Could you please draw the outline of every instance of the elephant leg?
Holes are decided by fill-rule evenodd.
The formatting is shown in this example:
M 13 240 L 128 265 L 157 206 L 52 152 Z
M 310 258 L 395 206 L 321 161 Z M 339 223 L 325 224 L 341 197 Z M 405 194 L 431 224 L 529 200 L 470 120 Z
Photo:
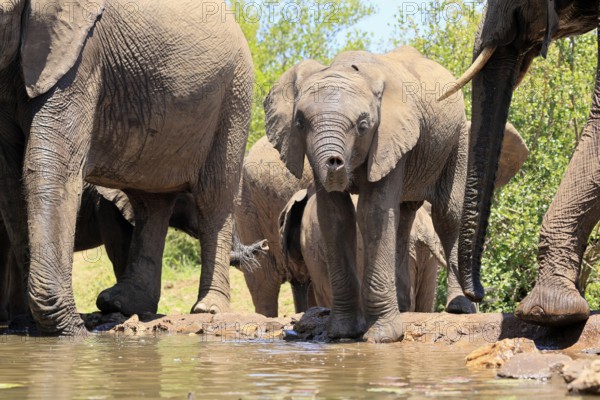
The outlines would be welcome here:
M 25 150 L 21 147 L 14 145 L 13 141 L 6 143 L 0 140 L 0 145 L 3 150 L 0 154 L 0 204 L 0 209 L 3 225 L 1 232 L 1 254 L 0 262 L 4 263 L 5 272 L 4 285 L 4 294 L 8 315 L 12 318 L 21 314 L 29 314 L 27 287 L 27 281 L 29 273 L 29 244 L 27 225 L 27 209 L 24 205 L 25 201 L 22 182 L 23 174 L 23 155 Z M 2 124 L 0 115 L 0 130 L 4 135 L 11 131 Z M 17 136 L 21 134 L 14 132 Z
M 119 282 L 111 288 L 104 290 L 97 299 L 97 306 L 104 313 L 119 312 L 125 315 L 152 313 L 157 312 L 161 291 L 162 258 L 164 249 L 164 245 L 174 201 L 176 194 L 153 194 L 134 191 L 127 191 L 135 216 L 135 225 L 130 247 L 128 264 Z
M 72 282 L 72 266 L 76 221 L 82 193 L 83 181 L 81 170 L 83 163 L 83 156 L 76 156 L 76 149 L 86 148 L 79 131 L 65 132 L 65 126 L 56 126 L 57 121 L 70 121 L 73 115 L 81 115 L 70 109 L 64 114 L 57 115 L 51 111 L 62 108 L 48 103 L 48 108 L 38 112 L 32 124 L 26 155 L 24 170 L 24 178 L 27 196 L 27 200 L 30 253 L 30 270 L 28 282 L 29 306 L 40 331 L 45 334 L 60 335 L 85 335 L 87 331 L 77 311 L 73 295 Z M 73 127 L 79 124 L 73 123 Z
M 276 260 L 268 254 L 261 258 L 260 267 L 250 271 L 244 271 L 245 280 L 253 301 L 256 313 L 264 315 L 271 318 L 276 318 L 278 315 L 278 300 L 282 282 L 276 268 Z
M 128 259 L 130 247 L 132 240 L 134 228 L 123 216 L 117 207 L 113 204 L 105 199 L 101 199 L 97 217 L 101 237 L 105 247 L 108 257 L 112 263 L 117 283 L 120 282 L 125 273 L 128 263 Z
M 11 285 L 11 274 L 12 265 L 10 256 L 12 252 L 9 238 L 3 223 L 0 223 L 0 322 L 4 322 L 10 320 L 9 305 L 16 299 L 12 298 L 16 295 L 22 297 L 19 293 L 14 294 L 12 290 L 14 285 Z
M 313 283 L 312 282 L 308 284 L 307 292 L 307 296 L 308 300 L 307 309 L 308 309 L 319 306 L 321 303 L 317 300 L 317 296 L 315 292 L 315 287 Z
M 415 217 L 416 211 L 423 203 L 402 203 L 400 213 L 400 220 L 396 240 L 396 265 L 395 269 L 396 277 L 396 292 L 398 304 L 398 310 L 401 312 L 414 311 L 414 295 L 414 284 L 416 277 L 411 270 L 409 249 L 410 235 L 411 230 Z
M 536 284 L 530 293 L 518 306 L 515 313 L 521 320 L 542 325 L 566 325 L 587 320 L 591 311 L 586 301 L 580 293 L 578 286 L 578 280 L 582 258 L 586 248 L 589 235 L 600 218 L 600 87 L 597 83 L 591 115 L 585 130 L 552 203 L 544 217 L 540 233 L 538 258 L 539 268 Z
M 300 313 L 305 312 L 308 308 L 308 301 L 309 303 L 308 294 L 308 289 L 311 282 L 299 282 L 292 279 L 291 285 L 295 308 L 295 313 Z
M 6 263 L 8 272 L 8 289 L 9 287 L 8 296 L 8 315 L 11 320 L 18 316 L 24 316 L 29 314 L 29 310 L 23 294 L 25 292 L 23 274 L 22 269 L 18 266 L 16 258 L 13 252 L 9 251 Z
M 327 193 L 321 186 L 317 191 L 317 215 L 322 234 L 328 274 L 332 292 L 332 303 L 329 324 L 327 331 L 330 338 L 349 338 L 358 337 L 364 330 L 360 307 L 359 294 L 359 283 L 356 268 L 356 237 L 357 233 L 355 208 L 349 193 L 343 192 L 335 192 Z
M 440 240 L 446 256 L 447 266 L 447 289 L 446 312 L 460 314 L 468 314 L 477 312 L 476 305 L 464 295 L 459 280 L 458 257 L 458 239 L 460 230 L 464 192 L 464 181 L 460 179 L 461 175 L 457 171 L 463 170 L 465 161 L 460 158 L 451 162 L 446 167 L 438 184 L 438 189 L 435 198 L 430 199 L 432 206 L 432 219 L 435 230 Z M 465 139 L 463 133 L 461 140 Z
M 421 261 L 415 268 L 417 280 L 416 281 L 415 299 L 414 310 L 416 312 L 432 312 L 435 304 L 438 274 L 438 260 L 429 253 L 429 249 L 419 249 L 419 250 L 423 256 L 417 262 Z
M 236 71 L 233 85 L 226 94 L 226 99 L 222 109 L 221 125 L 215 135 L 211 149 L 200 173 L 197 187 L 193 190 L 198 210 L 198 223 L 202 266 L 197 304 L 192 307 L 192 313 L 216 313 L 230 311 L 230 287 L 229 274 L 233 227 L 233 207 L 235 197 L 238 193 L 244 154 L 247 141 L 253 90 L 252 85 L 246 78 L 250 72 L 244 63 L 240 63 L 237 67 L 244 70 Z
M 370 342 L 394 342 L 401 338 L 403 334 L 402 319 L 399 310 L 396 283 L 396 273 L 398 253 L 396 250 L 399 225 L 402 218 L 399 200 L 403 189 L 404 169 L 403 165 L 399 165 L 380 181 L 368 184 L 367 188 L 361 191 L 358 206 L 358 220 L 363 239 L 365 264 L 362 291 L 363 304 L 368 324 L 368 329 L 363 338 Z M 406 274 L 407 270 L 401 273 Z

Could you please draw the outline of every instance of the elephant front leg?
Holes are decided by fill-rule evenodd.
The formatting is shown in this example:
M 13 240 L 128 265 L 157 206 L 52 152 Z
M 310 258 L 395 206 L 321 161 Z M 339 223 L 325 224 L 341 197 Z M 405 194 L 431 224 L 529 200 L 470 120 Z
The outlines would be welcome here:
M 363 236 L 365 255 L 365 267 L 362 290 L 363 305 L 367 320 L 368 329 L 363 338 L 370 342 L 395 342 L 403 336 L 402 318 L 399 309 L 397 288 L 396 281 L 397 275 L 396 266 L 407 269 L 398 272 L 406 281 L 400 283 L 402 288 L 411 283 L 408 270 L 401 258 L 407 259 L 408 253 L 399 258 L 398 251 L 408 251 L 404 249 L 397 249 L 398 241 L 398 231 L 401 218 L 400 199 L 402 177 L 400 168 L 396 168 L 392 173 L 380 181 L 369 185 L 369 190 L 361 191 L 358 208 L 358 219 L 361 232 Z M 410 292 L 400 294 L 403 301 L 403 307 L 407 309 L 410 297 Z M 400 238 L 401 243 L 407 243 L 407 240 Z M 405 232 L 411 231 L 409 226 Z
M 102 292 L 97 299 L 97 306 L 103 313 L 118 312 L 127 315 L 157 312 L 161 291 L 162 258 L 164 249 L 164 245 L 175 194 L 152 194 L 136 192 L 127 192 L 135 213 L 135 226 L 131 243 L 127 267 L 115 286 Z
M 77 173 L 69 174 L 70 167 L 77 168 L 68 161 L 68 152 L 34 137 L 29 141 L 29 157 L 26 161 L 24 173 L 27 195 L 28 221 L 30 244 L 30 270 L 28 282 L 29 306 L 41 333 L 56 335 L 83 335 L 87 333 L 84 323 L 77 312 L 72 289 L 72 265 L 76 220 L 82 189 L 82 176 Z M 56 149 L 50 155 L 49 149 Z
M 598 113 L 592 112 L 592 118 L 589 122 L 551 205 L 543 220 L 540 236 L 538 257 L 539 267 L 538 277 L 535 286 L 531 292 L 518 306 L 515 313 L 521 320 L 542 325 L 566 325 L 587 320 L 590 313 L 589 306 L 581 294 L 577 284 L 582 260 L 590 233 L 600 218 L 600 121 Z M 600 107 L 596 106 L 592 108 L 599 111 Z
M 317 214 L 320 228 L 322 232 L 328 273 L 332 291 L 332 304 L 327 336 L 334 338 L 354 338 L 360 336 L 364 331 L 364 324 L 362 320 L 359 297 L 359 283 L 356 268 L 356 219 L 354 206 L 349 193 L 343 192 L 335 192 L 327 193 L 322 187 L 317 190 Z

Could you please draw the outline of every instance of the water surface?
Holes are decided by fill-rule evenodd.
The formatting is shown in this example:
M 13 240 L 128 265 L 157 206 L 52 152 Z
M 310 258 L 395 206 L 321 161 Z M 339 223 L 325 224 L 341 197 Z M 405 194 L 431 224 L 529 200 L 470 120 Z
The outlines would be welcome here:
M 557 379 L 547 382 L 500 380 L 490 371 L 470 371 L 464 365 L 464 354 L 448 346 L 413 344 L 375 345 L 363 343 L 331 344 L 305 343 L 288 343 L 281 341 L 206 341 L 206 336 L 125 337 L 95 336 L 82 339 L 67 339 L 0 336 L 0 388 L 7 384 L 23 386 L 0 390 L 0 399 L 116 399 L 163 398 L 167 399 L 210 398 L 254 399 L 369 398 L 454 398 L 461 399 L 504 398 L 508 399 L 531 398 L 563 398 L 567 387 Z

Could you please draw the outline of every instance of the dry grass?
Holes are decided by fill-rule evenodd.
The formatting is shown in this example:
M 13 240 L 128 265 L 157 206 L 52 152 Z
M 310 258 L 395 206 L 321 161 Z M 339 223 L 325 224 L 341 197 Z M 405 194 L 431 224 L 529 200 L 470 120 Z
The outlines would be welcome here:
M 112 266 L 103 248 L 82 252 L 74 255 L 73 286 L 76 302 L 79 312 L 87 313 L 96 311 L 95 301 L 98 294 L 104 289 L 114 285 L 115 281 Z M 161 299 L 158 312 L 164 314 L 180 314 L 189 312 L 197 297 L 200 267 L 196 269 L 188 268 L 176 270 L 172 268 L 164 267 L 163 270 Z M 242 273 L 232 267 L 230 271 L 231 287 L 232 311 L 237 312 L 254 312 L 253 304 Z M 279 315 L 287 315 L 294 313 L 293 301 L 290 286 L 287 282 L 282 288 L 279 301 Z

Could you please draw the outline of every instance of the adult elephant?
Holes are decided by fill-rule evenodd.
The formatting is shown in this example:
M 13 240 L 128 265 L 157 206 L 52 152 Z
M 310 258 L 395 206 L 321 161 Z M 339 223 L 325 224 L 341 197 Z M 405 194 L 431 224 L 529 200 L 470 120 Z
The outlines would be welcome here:
M 514 88 L 524 76 L 534 58 L 539 54 L 545 55 L 551 41 L 562 37 L 586 33 L 598 26 L 598 1 L 490 0 L 475 41 L 474 64 L 458 82 L 457 89 L 473 78 L 473 129 L 468 178 L 460 243 L 461 284 L 467 297 L 479 302 L 484 294 L 480 279 L 481 255 L 485 238 L 493 192 L 493 182 L 503 129 L 506 122 Z M 543 220 L 540 236 L 538 257 L 539 271 L 534 290 L 517 306 L 516 315 L 525 321 L 546 325 L 559 325 L 575 323 L 589 318 L 589 307 L 579 292 L 577 282 L 583 254 L 591 231 L 600 218 L 600 162 L 597 157 L 600 146 L 599 122 L 600 104 L 600 81 L 597 75 L 590 116 L 581 139 L 555 197 Z
M 130 3 L 114 0 L 84 1 L 17 0 L 0 4 L 0 158 L 1 178 L 0 209 L 12 243 L 19 248 L 16 261 L 23 267 L 30 265 L 28 287 L 30 309 L 42 333 L 69 335 L 85 333 L 84 324 L 75 309 L 71 284 L 71 269 L 76 220 L 84 180 L 94 184 L 126 191 L 135 213 L 135 224 L 126 276 L 110 290 L 108 299 L 113 305 L 134 303 L 140 305 L 136 312 L 156 311 L 160 290 L 161 257 L 175 193 L 186 191 L 193 193 L 197 207 L 202 266 L 199 296 L 193 312 L 217 312 L 229 309 L 229 253 L 231 242 L 233 198 L 237 192 L 248 127 L 253 83 L 252 59 L 242 33 L 232 17 L 225 20 L 217 13 L 206 13 L 207 1 L 158 2 L 147 0 Z M 11 210 L 22 209 L 24 191 L 28 211 L 11 214 Z M 30 261 L 26 253 L 30 243 Z
M 267 138 L 263 137 L 252 146 L 245 158 L 244 162 L 239 200 L 234 212 L 237 231 L 242 243 L 253 243 L 263 239 L 268 241 L 269 250 L 256 258 L 259 268 L 243 269 L 245 280 L 252 298 L 256 312 L 269 317 L 278 317 L 278 299 L 281 285 L 286 282 L 291 282 L 296 312 L 302 312 L 307 309 L 307 291 L 310 280 L 309 274 L 305 268 L 296 269 L 294 264 L 287 264 L 280 243 L 278 216 L 295 192 L 309 187 L 313 181 L 311 168 L 307 161 L 303 160 L 303 176 L 299 179 L 294 177 L 280 160 L 278 151 L 270 144 Z
M 104 245 L 107 255 L 113 266 L 116 281 L 120 282 L 126 272 L 129 251 L 134 228 L 134 217 L 133 210 L 126 196 L 122 191 L 85 184 L 77 220 L 74 251 L 84 251 Z M 8 321 L 14 317 L 28 313 L 28 308 L 24 295 L 24 283 L 21 270 L 17 266 L 12 247 L 2 220 L 0 220 L 0 321 Z M 198 239 L 197 210 L 194 198 L 191 194 L 184 193 L 177 196 L 168 225 L 193 237 Z M 233 244 L 229 262 L 243 270 L 249 270 L 257 257 L 267 249 L 263 240 L 248 246 L 243 244 L 234 236 Z M 113 312 L 110 303 L 105 302 L 103 292 L 97 299 L 98 309 L 105 313 Z M 119 311 L 130 316 L 138 307 L 134 304 L 122 304 Z

